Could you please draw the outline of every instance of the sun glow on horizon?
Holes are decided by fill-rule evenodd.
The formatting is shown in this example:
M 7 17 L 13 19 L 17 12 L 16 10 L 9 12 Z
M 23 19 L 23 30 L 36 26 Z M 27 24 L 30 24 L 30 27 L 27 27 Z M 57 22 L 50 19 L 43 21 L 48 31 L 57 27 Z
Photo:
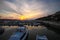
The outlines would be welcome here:
M 20 15 L 19 18 L 21 20 L 29 20 L 35 18 L 37 18 L 35 17 L 39 15 L 36 15 L 39 13 L 37 12 L 32 11 L 30 12 L 24 14 L 26 15 Z M 34 16 L 33 17 L 33 15 L 34 15 Z
M 22 15 L 22 17 L 21 15 L 19 19 L 22 20 L 26 20 L 26 17 Z

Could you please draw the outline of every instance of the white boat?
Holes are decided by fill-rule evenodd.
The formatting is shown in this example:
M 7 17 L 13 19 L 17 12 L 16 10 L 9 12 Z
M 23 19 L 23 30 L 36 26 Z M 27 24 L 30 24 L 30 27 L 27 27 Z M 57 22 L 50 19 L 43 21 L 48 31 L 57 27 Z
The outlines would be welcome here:
M 13 34 L 12 35 L 9 39 L 10 40 L 26 40 L 26 39 L 28 35 L 28 30 L 24 27 L 19 27 L 15 33 Z
M 48 40 L 46 36 L 44 35 L 37 35 L 36 38 L 36 40 Z

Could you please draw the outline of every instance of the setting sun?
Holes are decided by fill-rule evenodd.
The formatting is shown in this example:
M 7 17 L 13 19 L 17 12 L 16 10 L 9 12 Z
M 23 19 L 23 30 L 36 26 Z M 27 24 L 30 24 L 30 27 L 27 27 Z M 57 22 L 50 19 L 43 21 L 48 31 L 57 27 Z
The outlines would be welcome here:
M 20 20 L 26 20 L 25 16 L 20 16 Z

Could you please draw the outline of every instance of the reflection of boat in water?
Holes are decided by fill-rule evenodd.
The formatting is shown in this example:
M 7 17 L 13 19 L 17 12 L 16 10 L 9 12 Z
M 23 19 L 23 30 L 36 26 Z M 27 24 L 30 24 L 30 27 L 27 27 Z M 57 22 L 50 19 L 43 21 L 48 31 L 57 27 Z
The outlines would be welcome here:
M 36 40 L 48 40 L 46 36 L 44 35 L 37 35 L 36 38 Z
M 17 27 L 17 31 L 8 39 L 11 40 L 26 40 L 26 39 L 28 35 L 28 29 L 27 31 L 26 27 L 19 27 L 18 29 Z

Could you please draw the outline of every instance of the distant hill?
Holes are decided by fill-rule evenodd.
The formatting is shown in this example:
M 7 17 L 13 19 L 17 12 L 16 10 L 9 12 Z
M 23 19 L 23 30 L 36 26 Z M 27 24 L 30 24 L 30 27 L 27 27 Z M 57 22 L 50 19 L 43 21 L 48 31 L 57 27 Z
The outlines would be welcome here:
M 38 20 L 42 20 L 51 21 L 60 22 L 60 11 L 57 12 L 52 15 L 50 15 L 46 17 L 35 19 Z
M 48 28 L 46 29 L 52 30 L 57 33 L 60 34 L 60 30 L 59 32 L 60 28 L 60 11 L 59 11 L 55 13 L 46 17 L 35 19 L 37 20 L 41 20 L 42 22 L 40 23 L 46 27 Z

